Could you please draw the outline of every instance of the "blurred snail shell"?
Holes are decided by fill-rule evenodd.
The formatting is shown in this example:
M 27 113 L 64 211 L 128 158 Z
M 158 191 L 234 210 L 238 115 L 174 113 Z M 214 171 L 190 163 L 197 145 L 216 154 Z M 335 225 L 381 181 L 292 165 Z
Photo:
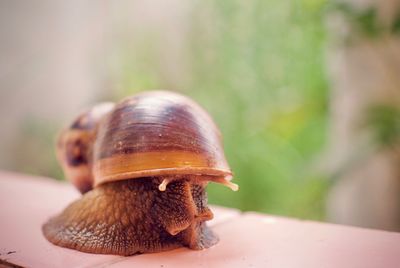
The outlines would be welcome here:
M 136 253 L 155 252 L 186 246 L 192 249 L 208 248 L 218 242 L 218 238 L 207 226 L 205 222 L 214 216 L 207 206 L 206 184 L 211 181 L 223 184 L 237 191 L 238 186 L 230 182 L 232 174 L 224 155 L 220 132 L 210 117 L 198 104 L 186 97 L 175 93 L 164 91 L 151 91 L 127 98 L 116 104 L 104 104 L 95 107 L 79 117 L 68 129 L 63 131 L 59 138 L 57 152 L 65 174 L 84 195 L 78 200 L 69 205 L 61 214 L 50 219 L 43 227 L 43 233 L 48 240 L 57 245 L 92 253 L 131 255 Z
M 84 193 L 92 189 L 94 180 L 92 172 L 92 157 L 93 145 L 96 137 L 97 127 L 100 120 L 109 112 L 113 109 L 114 105 L 113 103 L 100 103 L 78 116 L 75 121 L 71 124 L 69 128 L 62 130 L 58 138 L 56 151 L 58 159 L 68 180 L 82 193 Z

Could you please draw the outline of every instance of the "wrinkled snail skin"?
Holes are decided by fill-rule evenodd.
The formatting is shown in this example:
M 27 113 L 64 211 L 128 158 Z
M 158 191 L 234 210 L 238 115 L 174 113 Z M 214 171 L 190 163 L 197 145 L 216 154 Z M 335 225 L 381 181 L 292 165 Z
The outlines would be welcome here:
M 213 214 L 207 207 L 204 186 L 191 184 L 187 179 L 178 180 L 170 184 L 164 193 L 157 189 L 159 181 L 148 178 L 139 179 L 113 182 L 101 185 L 88 192 L 65 209 L 63 213 L 44 224 L 43 231 L 47 239 L 57 245 L 85 252 L 124 255 L 132 255 L 138 253 L 146 253 L 157 252 L 176 248 L 182 246 L 186 246 L 193 249 L 203 249 L 213 245 L 219 240 L 203 222 L 212 218 Z
M 52 218 L 43 225 L 43 233 L 48 240 L 56 245 L 91 253 L 126 255 L 157 252 L 168 250 L 183 246 L 197 250 L 211 247 L 218 242 L 218 238 L 205 223 L 214 217 L 207 205 L 207 196 L 205 188 L 210 181 L 220 183 L 237 191 L 237 185 L 230 182 L 232 175 L 224 155 L 219 131 L 207 113 L 190 99 L 174 93 L 163 91 L 154 91 L 140 94 L 126 99 L 108 108 L 109 110 L 96 118 L 95 123 L 90 127 L 79 128 L 79 134 L 72 134 L 78 130 L 72 126 L 59 137 L 58 155 L 66 175 L 83 194 L 81 198 L 72 203 L 60 214 Z M 88 146 L 80 150 L 76 149 L 74 161 L 78 162 L 80 154 L 84 155 L 86 160 L 81 165 L 85 170 L 85 176 L 70 176 L 72 168 L 77 168 L 68 161 L 68 141 L 73 141 L 73 148 L 78 147 L 75 135 Z M 87 125 L 79 123 L 79 117 L 73 125 Z M 83 137 L 89 133 L 88 138 Z

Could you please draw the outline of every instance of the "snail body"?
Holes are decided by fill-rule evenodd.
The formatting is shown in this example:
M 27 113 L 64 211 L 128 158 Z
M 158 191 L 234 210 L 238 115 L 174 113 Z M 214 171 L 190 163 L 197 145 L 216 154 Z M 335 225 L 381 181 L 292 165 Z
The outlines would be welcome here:
M 218 242 L 218 237 L 206 226 L 206 221 L 212 219 L 213 215 L 207 204 L 206 186 L 210 181 L 220 183 L 237 191 L 237 185 L 230 182 L 232 174 L 224 155 L 219 131 L 210 117 L 203 109 L 190 99 L 181 95 L 165 91 L 151 91 L 127 98 L 114 105 L 103 105 L 101 110 L 98 106 L 96 116 L 90 117 L 92 109 L 79 117 L 69 129 L 63 131 L 59 138 L 57 153 L 66 175 L 83 194 L 81 198 L 72 203 L 60 214 L 43 225 L 43 233 L 48 240 L 56 245 L 92 253 L 127 255 L 162 251 L 184 246 L 194 249 L 208 248 Z M 92 118 L 94 122 L 90 127 L 82 128 L 76 133 L 76 123 L 82 121 L 80 118 Z M 75 149 L 76 144 L 86 143 L 82 150 Z M 74 158 L 69 155 L 75 151 Z M 86 160 L 77 164 L 81 158 Z

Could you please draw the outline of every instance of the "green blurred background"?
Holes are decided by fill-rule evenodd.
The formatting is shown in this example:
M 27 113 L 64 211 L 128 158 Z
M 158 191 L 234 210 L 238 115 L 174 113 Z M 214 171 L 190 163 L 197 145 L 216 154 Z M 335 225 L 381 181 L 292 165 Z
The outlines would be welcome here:
M 73 53 L 73 43 L 85 42 L 85 48 L 75 56 L 80 59 L 90 55 L 88 64 L 82 72 L 79 60 L 72 61 L 71 66 L 53 63 L 48 65 L 58 73 L 68 66 L 67 78 L 42 95 L 34 106 L 55 102 L 57 95 L 73 94 L 76 72 L 81 72 L 78 76 L 94 76 L 89 88 L 95 88 L 83 99 L 76 95 L 65 100 L 82 100 L 64 114 L 49 118 L 30 110 L 20 117 L 15 141 L 9 147 L 13 153 L 2 163 L 3 168 L 64 179 L 54 155 L 53 141 L 57 131 L 83 109 L 99 101 L 110 100 L 117 101 L 125 96 L 152 89 L 169 89 L 190 96 L 204 107 L 213 117 L 222 131 L 226 155 L 234 173 L 234 181 L 240 185 L 240 191 L 234 192 L 219 185 L 209 185 L 209 203 L 247 210 L 319 220 L 325 219 L 325 203 L 332 181 L 332 174 L 320 168 L 330 137 L 332 82 L 328 79 L 327 52 L 332 44 L 332 33 L 326 22 L 332 12 L 350 13 L 347 5 L 338 5 L 322 0 L 254 0 L 250 1 L 220 0 L 209 1 L 173 1 L 170 5 L 157 1 L 113 4 L 85 2 L 84 6 L 77 1 L 63 6 L 46 3 L 51 8 L 35 10 L 40 15 L 55 12 L 53 19 L 60 13 L 72 13 L 67 19 L 66 35 L 61 31 L 62 37 L 73 36 L 58 51 Z M 374 121 L 381 125 L 397 138 L 398 114 L 389 109 L 387 124 L 379 118 Z M 356 17 L 351 11 L 350 21 L 369 26 L 375 25 L 369 12 Z M 61 38 L 56 27 L 50 33 L 46 45 L 51 47 L 52 39 Z M 22 17 L 17 4 L 10 9 Z M 3 97 L 12 94 L 7 83 Z M 30 102 L 29 95 L 20 103 L 21 107 Z M 38 56 L 35 61 L 29 63 L 32 69 L 37 68 Z M 21 73 L 18 79 L 24 79 L 29 70 Z M 50 53 L 42 47 L 40 56 Z M 84 92 L 86 84 L 75 91 Z M 54 96 L 45 101 L 42 96 Z M 59 100 L 60 108 L 64 100 Z M 94 32 L 95 38 L 89 38 Z M 46 72 L 46 77 L 53 76 Z
M 240 191 L 233 192 L 218 185 L 210 185 L 208 189 L 210 203 L 250 210 L 315 219 L 323 219 L 323 207 L 327 181 L 312 172 L 312 164 L 324 146 L 327 123 L 327 83 L 324 71 L 324 44 L 326 37 L 323 22 L 324 1 L 299 1 L 295 3 L 288 1 L 209 1 L 197 3 L 195 13 L 190 22 L 190 44 L 188 50 L 190 77 L 185 77 L 177 90 L 192 97 L 209 111 L 221 129 L 227 158 L 234 172 L 234 181 L 240 185 Z M 134 93 L 146 88 L 171 88 L 159 74 L 157 54 L 148 44 L 163 42 L 150 37 L 142 41 L 146 53 L 126 50 L 128 54 L 124 54 L 125 66 L 119 97 Z
M 192 97 L 209 111 L 221 129 L 227 158 L 234 172 L 234 181 L 240 185 L 240 192 L 232 192 L 218 185 L 209 185 L 209 199 L 211 203 L 237 208 L 305 218 L 322 219 L 324 199 L 327 181 L 312 172 L 312 164 L 323 147 L 326 138 L 327 116 L 327 84 L 324 72 L 324 49 L 325 33 L 323 23 L 324 1 L 259 1 L 215 1 L 197 2 L 196 12 L 189 22 L 190 42 L 187 52 L 191 77 L 183 77 L 179 91 Z M 150 44 L 163 41 L 153 36 L 143 40 L 143 51 L 123 50 L 124 70 L 119 97 L 134 93 L 147 88 L 168 88 L 169 81 L 159 75 L 157 54 Z M 206 17 L 206 12 L 213 13 L 212 17 Z

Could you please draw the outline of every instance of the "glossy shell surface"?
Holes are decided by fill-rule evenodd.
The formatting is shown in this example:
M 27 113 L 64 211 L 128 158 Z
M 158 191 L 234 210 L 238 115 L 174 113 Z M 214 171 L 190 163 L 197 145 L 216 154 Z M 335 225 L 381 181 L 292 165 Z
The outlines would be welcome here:
M 94 164 L 93 169 L 95 186 L 110 181 L 165 175 L 197 175 L 208 176 L 229 181 L 232 174 L 224 155 L 221 140 L 220 132 L 208 114 L 197 104 L 188 98 L 178 94 L 164 91 L 153 91 L 136 95 L 123 100 L 109 113 L 105 117 L 100 123 L 94 147 Z

